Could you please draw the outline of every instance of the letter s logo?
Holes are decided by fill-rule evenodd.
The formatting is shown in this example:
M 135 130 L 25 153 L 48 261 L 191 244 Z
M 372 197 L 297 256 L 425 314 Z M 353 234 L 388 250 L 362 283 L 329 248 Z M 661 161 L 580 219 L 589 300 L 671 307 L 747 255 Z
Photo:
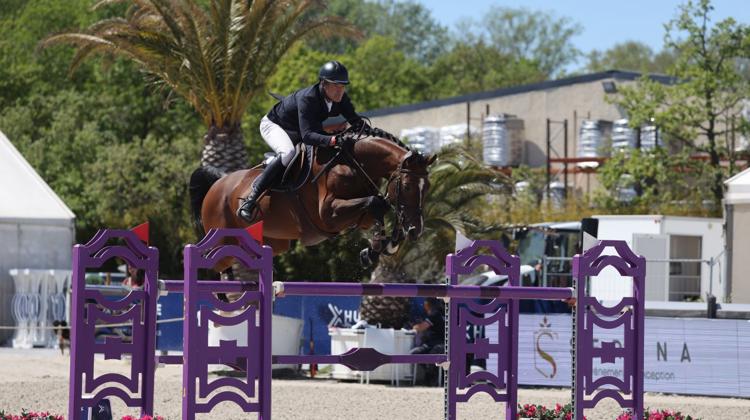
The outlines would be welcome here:
M 542 349 L 540 345 L 541 338 L 545 336 L 553 340 L 556 338 L 551 332 L 545 331 L 540 333 L 536 336 L 535 345 L 535 349 L 537 354 L 544 360 L 549 363 L 552 369 L 551 373 L 546 372 L 541 369 L 535 364 L 535 369 L 542 375 L 547 378 L 554 378 L 556 374 L 557 370 L 556 362 L 553 357 Z

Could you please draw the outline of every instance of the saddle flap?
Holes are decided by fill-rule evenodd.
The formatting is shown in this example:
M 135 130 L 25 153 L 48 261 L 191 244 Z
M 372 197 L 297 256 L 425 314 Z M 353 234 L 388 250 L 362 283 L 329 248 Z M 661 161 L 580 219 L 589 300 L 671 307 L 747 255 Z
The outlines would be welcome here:
M 288 182 L 289 178 L 294 172 L 295 167 L 298 163 L 297 162 L 301 155 L 303 157 L 304 143 L 300 143 L 295 146 L 294 151 L 294 155 L 285 169 L 281 180 L 280 185 L 284 185 Z
M 312 167 L 313 151 L 313 147 L 307 146 L 303 143 L 299 143 L 295 146 L 294 155 L 291 161 L 287 167 L 282 177 L 280 182 L 276 187 L 272 188 L 272 191 L 290 192 L 298 189 L 308 181 Z

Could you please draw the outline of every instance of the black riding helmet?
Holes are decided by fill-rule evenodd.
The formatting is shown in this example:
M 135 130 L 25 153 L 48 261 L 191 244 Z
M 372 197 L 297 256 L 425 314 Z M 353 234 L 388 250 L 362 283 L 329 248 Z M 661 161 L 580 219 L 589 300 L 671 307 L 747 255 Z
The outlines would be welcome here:
M 341 84 L 349 84 L 348 72 L 346 68 L 343 64 L 338 61 L 333 60 L 326 63 L 320 68 L 319 75 L 319 80 L 325 80 L 329 82 Z

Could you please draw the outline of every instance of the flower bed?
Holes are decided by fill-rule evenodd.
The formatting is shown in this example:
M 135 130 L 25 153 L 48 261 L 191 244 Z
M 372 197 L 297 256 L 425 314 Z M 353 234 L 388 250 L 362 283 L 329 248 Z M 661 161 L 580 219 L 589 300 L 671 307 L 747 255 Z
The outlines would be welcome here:
M 64 420 L 64 417 L 60 415 L 54 415 L 47 412 L 39 412 L 27 411 L 23 409 L 20 415 L 8 414 L 1 410 L 0 411 L 0 420 Z
M 62 415 L 54 415 L 47 412 L 35 412 L 23 410 L 20 415 L 6 414 L 4 411 L 0 410 L 0 420 L 66 420 Z M 164 418 L 160 416 L 152 416 L 146 415 L 142 417 L 135 417 L 127 415 L 120 420 L 164 420 Z
M 573 420 L 572 404 L 563 405 L 556 404 L 554 409 L 547 408 L 546 406 L 540 405 L 527 404 L 521 405 L 519 403 L 517 415 L 519 419 L 544 420 Z M 682 414 L 671 410 L 652 410 L 646 409 L 643 418 L 646 420 L 701 420 L 691 416 Z M 628 411 L 618 416 L 615 420 L 632 420 L 632 412 Z

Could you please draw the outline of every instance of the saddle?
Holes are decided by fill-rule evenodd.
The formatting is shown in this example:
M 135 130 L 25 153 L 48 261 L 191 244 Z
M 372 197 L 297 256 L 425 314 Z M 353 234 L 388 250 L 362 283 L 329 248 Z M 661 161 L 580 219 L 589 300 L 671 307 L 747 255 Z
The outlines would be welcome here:
M 279 182 L 269 190 L 275 192 L 294 192 L 300 189 L 309 180 L 312 170 L 312 165 L 314 148 L 306 145 L 300 142 L 295 146 L 293 158 L 285 170 Z M 263 166 L 265 167 L 265 161 Z

